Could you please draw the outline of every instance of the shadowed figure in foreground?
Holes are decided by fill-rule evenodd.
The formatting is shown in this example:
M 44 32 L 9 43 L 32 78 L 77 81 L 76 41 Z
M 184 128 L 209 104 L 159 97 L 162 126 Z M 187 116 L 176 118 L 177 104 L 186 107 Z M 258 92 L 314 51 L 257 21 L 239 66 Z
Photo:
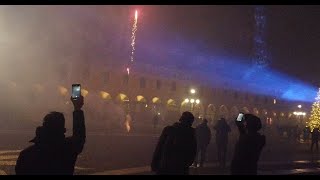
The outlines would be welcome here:
M 257 164 L 262 150 L 265 144 L 266 139 L 264 135 L 259 134 L 258 130 L 259 131 L 262 127 L 260 118 L 251 114 L 245 114 L 241 121 L 236 120 L 236 124 L 239 130 L 240 134 L 237 144 L 236 144 L 232 162 L 231 163 L 231 175 L 257 175 Z
M 194 164 L 197 168 L 199 157 L 200 155 L 200 160 L 199 167 L 203 167 L 206 157 L 206 151 L 211 139 L 211 131 L 207 124 L 209 120 L 205 119 L 204 118 L 203 122 L 196 127 L 197 148 L 197 153 Z
M 77 158 L 78 155 L 82 152 L 86 137 L 84 115 L 83 111 L 81 109 L 83 105 L 83 97 L 75 99 L 70 98 L 74 105 L 73 118 L 73 136 L 65 138 L 65 119 L 63 114 L 59 112 L 52 112 L 46 115 L 43 120 L 43 125 L 36 129 L 36 137 L 29 142 L 35 143 L 22 151 L 18 157 L 15 169 L 17 175 L 52 175 L 56 174 L 67 175 L 71 175 L 74 173 L 74 169 Z
M 165 127 L 163 130 L 153 155 L 151 166 L 152 171 L 159 175 L 170 174 L 176 174 L 185 175 L 189 174 L 189 168 L 192 164 L 195 158 L 197 147 L 197 145 L 195 133 L 195 129 L 191 127 L 194 121 L 194 116 L 189 112 L 184 112 L 178 122 L 177 122 L 170 126 Z

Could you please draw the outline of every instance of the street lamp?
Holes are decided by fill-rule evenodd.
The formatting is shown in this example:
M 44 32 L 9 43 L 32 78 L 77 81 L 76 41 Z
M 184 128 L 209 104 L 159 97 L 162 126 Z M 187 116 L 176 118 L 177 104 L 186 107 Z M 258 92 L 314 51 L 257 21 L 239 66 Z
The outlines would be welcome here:
M 194 103 L 199 104 L 200 102 L 200 100 L 199 99 L 195 99 L 191 98 L 192 99 L 187 98 L 184 100 L 185 103 L 189 103 L 190 101 L 191 105 L 191 111 L 193 111 L 194 105 Z M 190 97 L 195 97 L 196 90 L 192 88 L 191 90 L 190 88 L 190 93 L 193 95 Z
M 301 116 L 299 115 L 305 116 L 307 114 L 304 112 L 293 112 L 294 115 Z
M 200 102 L 200 100 L 198 99 L 194 100 L 196 99 L 191 99 L 189 100 L 188 98 L 184 100 L 186 101 L 184 102 L 189 103 L 190 101 L 191 105 L 191 111 L 193 111 L 194 105 L 194 103 L 199 104 Z
M 301 109 L 302 107 L 302 105 L 298 105 L 297 107 Z

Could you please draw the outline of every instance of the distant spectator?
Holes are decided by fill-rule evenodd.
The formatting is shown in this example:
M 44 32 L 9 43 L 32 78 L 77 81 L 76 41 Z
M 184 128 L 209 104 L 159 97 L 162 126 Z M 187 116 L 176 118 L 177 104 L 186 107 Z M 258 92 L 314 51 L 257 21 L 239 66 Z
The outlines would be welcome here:
M 219 165 L 222 169 L 223 168 L 226 166 L 226 158 L 228 139 L 228 133 L 232 132 L 230 127 L 227 123 L 225 119 L 226 118 L 221 118 L 216 124 L 214 127 L 214 128 L 216 131 L 216 138 L 217 152 Z
M 206 157 L 206 151 L 211 139 L 211 131 L 207 124 L 208 124 L 208 120 L 204 118 L 203 122 L 196 127 L 197 146 L 197 153 L 194 164 L 195 164 L 196 167 L 198 164 L 199 156 L 200 154 L 200 162 L 199 166 L 202 168 Z

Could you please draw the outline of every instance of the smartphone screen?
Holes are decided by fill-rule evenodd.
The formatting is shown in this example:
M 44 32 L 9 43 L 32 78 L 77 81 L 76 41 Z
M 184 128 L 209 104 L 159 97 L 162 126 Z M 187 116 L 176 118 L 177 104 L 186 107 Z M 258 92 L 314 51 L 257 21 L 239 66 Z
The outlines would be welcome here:
M 81 95 L 81 88 L 80 84 L 72 84 L 72 98 L 75 99 L 79 98 Z
M 239 113 L 238 118 L 237 116 L 237 121 L 242 121 L 244 114 L 245 113 Z

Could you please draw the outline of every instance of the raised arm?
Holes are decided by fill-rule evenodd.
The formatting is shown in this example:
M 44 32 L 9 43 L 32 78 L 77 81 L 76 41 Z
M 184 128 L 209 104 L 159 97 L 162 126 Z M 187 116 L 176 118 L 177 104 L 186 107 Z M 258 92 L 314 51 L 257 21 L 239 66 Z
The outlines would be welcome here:
M 84 103 L 84 101 L 83 96 L 80 96 L 80 98 L 76 99 L 71 98 L 71 102 L 72 101 L 74 106 L 73 117 L 73 133 L 72 138 L 71 138 L 73 142 L 72 142 L 74 150 L 78 153 L 82 152 L 83 147 L 85 143 L 86 135 L 85 122 L 84 113 L 81 109 Z

